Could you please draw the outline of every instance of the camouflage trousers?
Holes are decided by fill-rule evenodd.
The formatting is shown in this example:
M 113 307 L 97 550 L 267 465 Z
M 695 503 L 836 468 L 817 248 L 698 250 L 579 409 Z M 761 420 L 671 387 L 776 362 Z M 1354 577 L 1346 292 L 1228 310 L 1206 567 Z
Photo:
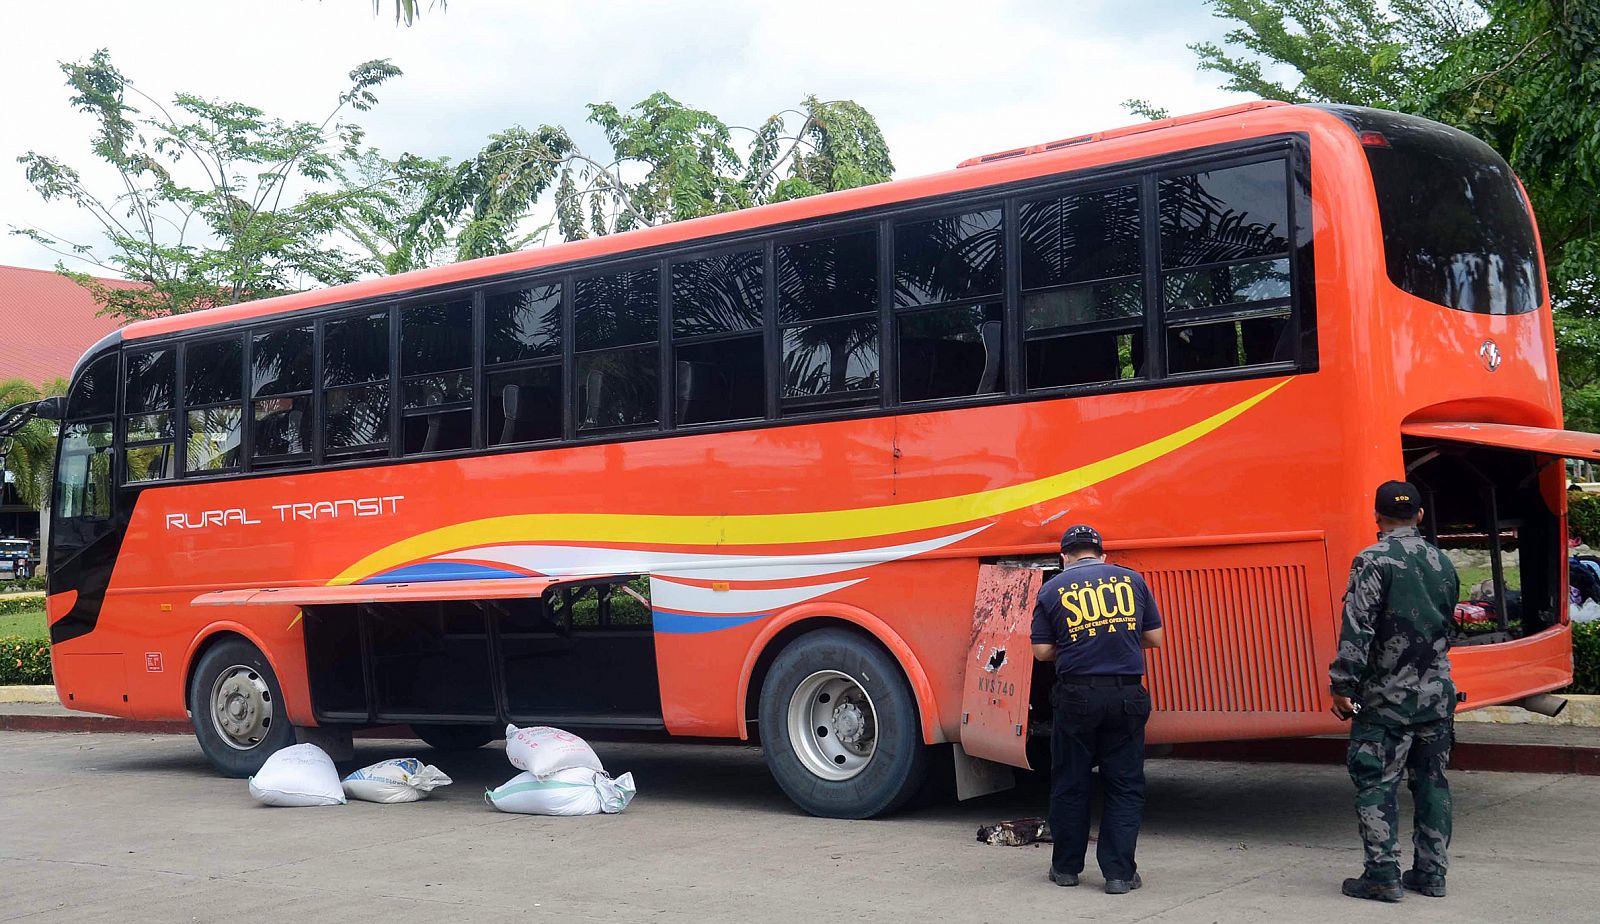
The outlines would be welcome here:
M 1406 773 L 1414 804 L 1413 837 L 1413 869 L 1423 876 L 1443 879 L 1448 869 L 1447 853 L 1452 829 L 1452 800 L 1445 773 L 1453 740 L 1453 719 L 1408 726 L 1385 726 L 1356 720 L 1352 725 L 1346 765 L 1356 788 L 1356 809 L 1365 851 L 1365 876 L 1371 880 L 1393 881 L 1399 878 L 1397 789 L 1402 773 Z

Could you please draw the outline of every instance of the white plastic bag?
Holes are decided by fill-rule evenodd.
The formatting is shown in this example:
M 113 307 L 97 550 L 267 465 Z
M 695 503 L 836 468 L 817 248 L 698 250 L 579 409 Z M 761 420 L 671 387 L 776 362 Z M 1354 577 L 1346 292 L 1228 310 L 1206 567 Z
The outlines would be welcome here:
M 417 758 L 401 758 L 382 761 L 353 772 L 343 779 L 343 792 L 351 799 L 390 804 L 419 801 L 438 787 L 452 784 L 452 780 L 435 766 L 427 765 Z
M 498 810 L 510 813 L 563 816 L 572 816 L 619 813 L 626 808 L 636 791 L 631 772 L 614 780 L 602 771 L 585 768 L 573 768 L 558 771 L 542 779 L 529 771 L 519 774 L 500 787 L 485 793 L 485 802 Z
M 1569 618 L 1572 623 L 1585 623 L 1600 620 L 1600 603 L 1593 600 L 1586 600 L 1580 605 L 1569 605 Z
M 540 726 L 521 729 L 509 724 L 506 729 L 507 754 L 512 765 L 542 779 L 562 770 L 581 768 L 603 772 L 603 765 L 590 746 L 580 737 L 556 728 Z
M 257 773 L 248 780 L 251 796 L 265 805 L 295 807 L 346 804 L 346 799 L 336 767 L 326 752 L 310 742 L 284 748 L 272 754 Z

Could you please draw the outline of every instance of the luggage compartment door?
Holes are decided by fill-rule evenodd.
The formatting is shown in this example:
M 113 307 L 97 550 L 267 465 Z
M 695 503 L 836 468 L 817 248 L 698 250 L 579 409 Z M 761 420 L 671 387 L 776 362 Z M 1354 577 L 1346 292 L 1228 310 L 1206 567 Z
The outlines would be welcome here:
M 986 564 L 980 566 L 971 636 L 964 673 L 960 745 L 969 756 L 1031 770 L 1026 753 L 1029 725 L 1029 706 L 1034 666 L 1030 640 L 1032 609 L 1043 577 L 1039 570 Z

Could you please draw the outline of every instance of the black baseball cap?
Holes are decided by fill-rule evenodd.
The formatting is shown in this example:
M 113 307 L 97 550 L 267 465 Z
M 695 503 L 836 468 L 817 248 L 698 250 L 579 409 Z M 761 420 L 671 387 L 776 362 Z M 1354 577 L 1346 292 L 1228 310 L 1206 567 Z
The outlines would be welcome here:
M 1098 551 L 1103 551 L 1103 541 L 1099 532 L 1092 527 L 1085 524 L 1078 524 L 1070 527 L 1062 536 L 1060 547 L 1063 553 L 1082 546 L 1092 546 Z
M 1415 517 L 1420 508 L 1420 492 L 1413 484 L 1403 481 L 1387 481 L 1377 488 L 1374 504 L 1376 514 L 1395 519 L 1407 519 Z

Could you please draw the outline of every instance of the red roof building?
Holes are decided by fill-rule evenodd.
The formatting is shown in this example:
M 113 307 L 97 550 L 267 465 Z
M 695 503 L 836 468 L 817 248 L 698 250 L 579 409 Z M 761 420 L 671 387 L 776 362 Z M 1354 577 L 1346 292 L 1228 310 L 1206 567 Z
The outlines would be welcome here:
M 55 271 L 0 266 L 0 379 L 21 378 L 35 385 L 69 377 L 78 359 L 94 343 L 123 324 L 119 319 L 98 315 L 99 308 L 88 290 Z M 134 288 L 141 284 L 123 280 L 101 279 L 106 286 L 116 288 Z

